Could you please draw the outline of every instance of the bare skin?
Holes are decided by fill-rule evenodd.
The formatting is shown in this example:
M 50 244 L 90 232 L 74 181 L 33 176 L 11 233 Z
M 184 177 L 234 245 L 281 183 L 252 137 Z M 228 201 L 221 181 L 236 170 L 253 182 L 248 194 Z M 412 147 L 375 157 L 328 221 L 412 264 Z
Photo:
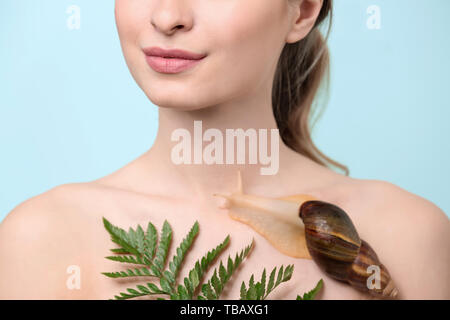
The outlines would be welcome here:
M 328 277 L 320 271 L 313 261 L 292 258 L 279 253 L 263 238 L 247 226 L 228 218 L 227 214 L 218 208 L 220 201 L 211 194 L 233 191 L 236 186 L 236 171 L 241 169 L 246 193 L 270 197 L 281 197 L 296 194 L 308 194 L 341 207 L 349 214 L 360 234 L 376 251 L 394 278 L 403 299 L 450 299 L 450 226 L 448 218 L 437 206 L 388 182 L 354 179 L 340 175 L 291 150 L 280 141 L 279 170 L 274 176 L 259 175 L 260 165 L 175 165 L 171 160 L 171 133 L 180 127 L 192 131 L 193 120 L 201 120 L 205 129 L 214 128 L 224 132 L 227 128 L 277 129 L 272 110 L 271 91 L 278 58 L 285 43 L 293 43 L 305 37 L 312 28 L 321 8 L 321 0 L 242 0 L 196 1 L 116 0 L 116 19 L 123 52 L 130 71 L 140 88 L 159 109 L 158 135 L 150 150 L 118 171 L 94 181 L 61 185 L 21 203 L 0 223 L 0 299 L 107 299 L 129 287 L 149 279 L 134 281 L 105 278 L 100 272 L 120 270 L 123 266 L 104 258 L 114 246 L 102 224 L 102 217 L 123 228 L 153 222 L 159 229 L 166 218 L 174 230 L 170 255 L 195 221 L 199 221 L 200 233 L 179 277 L 182 280 L 194 262 L 230 234 L 231 242 L 221 259 L 242 250 L 254 238 L 255 248 L 222 295 L 222 300 L 239 298 L 239 287 L 251 274 L 260 275 L 263 268 L 271 269 L 275 266 L 295 264 L 293 279 L 280 287 L 268 298 L 275 299 L 294 299 L 297 295 L 309 290 L 323 277 L 325 285 L 319 299 L 370 299 L 370 297 Z M 150 45 L 184 49 L 208 54 L 205 60 L 192 69 L 177 75 L 160 74 L 150 69 L 141 48 Z M 81 289 L 69 290 L 66 284 L 69 276 L 66 268 L 75 265 L 81 269 Z
M 127 185 L 141 185 L 156 173 L 151 171 L 141 176 L 139 181 L 134 179 L 147 157 L 143 156 L 115 173 L 93 182 L 62 185 L 29 200 L 16 207 L 0 226 L 0 299 L 107 299 L 129 287 L 149 279 L 123 280 L 105 278 L 100 272 L 121 270 L 122 265 L 103 258 L 110 254 L 109 249 L 115 247 L 102 225 L 103 216 L 115 224 L 125 228 L 139 224 L 145 225 L 151 220 L 159 229 L 166 218 L 174 229 L 173 242 L 170 255 L 195 221 L 199 221 L 200 233 L 180 275 L 181 280 L 196 260 L 230 234 L 231 241 L 222 258 L 241 250 L 255 238 L 255 248 L 223 293 L 222 299 L 238 298 L 241 281 L 247 281 L 252 273 L 260 274 L 263 267 L 270 269 L 275 266 L 292 264 L 296 267 L 292 280 L 282 286 L 271 295 L 270 299 L 293 299 L 298 294 L 311 289 L 320 278 L 324 279 L 325 285 L 319 299 L 372 299 L 369 295 L 358 292 L 347 285 L 336 281 L 323 274 L 311 260 L 295 259 L 279 253 L 263 238 L 248 227 L 227 217 L 211 196 L 211 201 L 200 201 L 193 197 L 174 197 L 168 194 L 158 196 L 133 190 Z M 400 290 L 400 299 L 435 298 L 441 299 L 449 297 L 449 225 L 447 217 L 433 204 L 386 182 L 352 179 L 338 175 L 317 165 L 310 163 L 314 175 L 322 177 L 323 186 L 315 189 L 308 189 L 293 176 L 283 184 L 286 194 L 307 193 L 340 206 L 349 213 L 362 237 L 371 243 L 390 271 Z M 69 265 L 78 265 L 81 270 L 81 289 L 69 290 L 65 284 L 70 275 L 65 271 Z M 266 186 L 262 189 L 244 186 L 250 193 L 275 194 L 273 186 Z M 147 183 L 149 190 L 159 190 L 157 184 Z M 212 268 L 206 277 L 211 275 Z

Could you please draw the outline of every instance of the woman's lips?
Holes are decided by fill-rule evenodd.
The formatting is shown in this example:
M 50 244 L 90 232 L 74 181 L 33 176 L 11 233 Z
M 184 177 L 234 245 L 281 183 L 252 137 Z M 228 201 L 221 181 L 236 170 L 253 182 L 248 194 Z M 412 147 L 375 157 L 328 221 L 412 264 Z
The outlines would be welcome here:
M 171 74 L 178 73 L 184 71 L 193 67 L 202 61 L 206 55 L 198 54 L 182 50 L 176 49 L 167 50 L 160 48 L 156 47 L 144 48 L 143 50 L 146 56 L 146 60 L 150 67 L 157 72 Z
M 155 56 L 146 56 L 147 62 L 152 69 L 158 72 L 172 74 L 181 72 L 190 68 L 201 62 L 202 59 L 198 60 L 193 60 L 173 58 L 167 58 Z

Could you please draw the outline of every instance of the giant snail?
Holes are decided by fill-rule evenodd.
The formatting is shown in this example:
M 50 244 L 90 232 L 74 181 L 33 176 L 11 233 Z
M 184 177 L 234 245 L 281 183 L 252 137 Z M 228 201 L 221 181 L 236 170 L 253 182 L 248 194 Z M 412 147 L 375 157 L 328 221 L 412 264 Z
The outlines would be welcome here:
M 380 261 L 377 255 L 368 243 L 360 238 L 354 225 L 347 213 L 339 207 L 333 204 L 318 200 L 311 196 L 303 194 L 280 198 L 270 198 L 246 194 L 242 193 L 242 178 L 238 171 L 238 191 L 229 195 L 223 194 L 215 194 L 213 195 L 227 199 L 226 204 L 222 207 L 228 209 L 228 213 L 231 218 L 248 225 L 263 236 L 279 251 L 291 257 L 314 260 L 321 270 L 331 277 L 340 281 L 346 282 L 356 289 L 366 292 L 378 298 L 397 298 L 398 291 L 387 269 Z M 369 285 L 371 277 L 374 273 L 375 267 L 379 275 L 377 285 Z

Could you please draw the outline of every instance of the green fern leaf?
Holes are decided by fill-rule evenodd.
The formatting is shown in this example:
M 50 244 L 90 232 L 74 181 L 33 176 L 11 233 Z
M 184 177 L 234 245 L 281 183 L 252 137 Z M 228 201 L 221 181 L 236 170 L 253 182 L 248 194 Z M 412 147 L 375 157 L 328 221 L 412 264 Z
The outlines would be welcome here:
M 253 274 L 250 278 L 249 283 L 249 289 L 252 289 L 254 286 L 254 277 Z
M 148 276 L 153 277 L 157 276 L 150 270 L 148 268 L 142 267 L 143 268 L 127 269 L 123 271 L 113 272 L 101 272 L 106 276 L 112 278 L 120 278 L 135 277 L 139 277 Z
M 264 299 L 266 299 L 269 294 L 278 286 L 282 283 L 287 281 L 290 280 L 294 269 L 294 265 L 288 265 L 284 270 L 284 266 L 282 265 L 279 270 L 276 282 L 275 283 L 271 289 L 267 288 L 266 292 L 263 298 Z
M 274 287 L 276 287 L 281 283 L 283 276 L 284 266 L 282 265 L 279 270 L 278 272 L 277 279 L 275 283 Z
M 137 257 L 130 255 L 123 255 L 119 256 L 110 256 L 104 257 L 107 259 L 118 262 L 132 264 L 142 265 L 146 265 L 142 259 L 139 256 Z
M 131 253 L 126 250 L 122 248 L 113 248 L 115 249 L 110 249 L 111 252 L 118 254 L 129 254 Z
M 162 273 L 164 268 L 172 237 L 172 230 L 170 226 L 167 221 L 166 219 L 164 222 L 162 231 L 159 245 L 158 246 L 156 251 L 155 258 L 153 261 L 154 265 L 159 269 L 160 273 Z
M 203 278 L 204 274 L 210 265 L 217 257 L 217 256 L 221 254 L 224 249 L 229 243 L 229 236 L 227 236 L 222 242 L 213 249 L 203 256 L 200 260 L 196 261 L 195 266 L 189 272 L 189 278 L 184 278 L 185 287 L 188 293 L 190 299 L 192 299 L 195 292 L 198 288 L 200 284 L 200 280 Z
M 246 300 L 257 300 L 256 291 L 256 289 L 254 285 L 250 287 L 249 288 L 247 292 Z
M 267 292 L 269 292 L 273 289 L 274 285 L 275 278 L 276 272 L 276 268 L 275 266 L 271 272 L 269 279 L 268 285 L 267 288 Z
M 165 292 L 174 293 L 174 291 L 171 286 L 169 282 L 165 277 L 161 277 L 160 280 L 160 285 L 161 287 Z
M 222 283 L 225 282 L 227 273 L 225 268 L 222 263 L 221 261 L 219 268 L 219 274 L 220 280 Z
M 114 298 L 118 300 L 124 300 L 148 295 L 144 292 L 140 292 L 136 290 L 130 288 L 126 290 L 129 292 L 127 293 L 122 292 L 118 294 L 120 295 L 115 295 Z
M 296 300 L 313 300 L 321 289 L 323 285 L 323 281 L 324 280 L 320 279 L 314 288 L 310 291 L 306 293 L 302 296 L 298 295 L 297 296 Z
M 184 279 L 184 286 L 186 291 L 188 295 L 188 299 L 192 299 L 193 294 L 194 292 L 193 288 L 193 284 L 186 276 Z
M 145 256 L 148 260 L 152 261 L 154 258 L 156 251 L 158 236 L 157 231 L 154 225 L 150 222 L 149 221 L 147 228 L 147 229 L 144 240 Z
M 193 242 L 199 231 L 199 225 L 197 221 L 196 221 L 190 230 L 188 234 L 182 241 L 179 247 L 177 248 L 176 253 L 177 253 L 169 264 L 169 271 L 164 271 L 164 276 L 168 279 L 171 286 L 174 291 L 176 279 L 178 275 L 180 266 L 184 260 L 187 252 L 191 247 Z
M 200 277 L 202 276 L 202 272 L 200 266 L 200 265 L 197 261 L 194 268 L 190 270 L 189 274 L 189 278 L 186 278 L 186 276 L 184 280 L 186 284 L 187 282 L 190 289 L 189 291 L 192 291 L 193 294 L 194 292 L 200 283 Z
M 111 236 L 111 240 L 115 243 L 121 246 L 122 248 L 130 253 L 134 254 L 138 256 L 140 254 L 138 250 L 134 248 L 128 237 L 128 234 L 122 229 L 112 225 L 107 219 L 103 217 L 103 221 L 105 229 L 109 232 Z
M 249 286 L 247 293 L 246 299 L 249 300 L 254 300 L 256 299 L 255 294 L 256 296 L 256 292 L 254 282 L 254 278 L 253 274 L 250 278 L 248 288 Z
M 157 294 L 164 294 L 165 292 L 161 290 L 153 283 L 147 283 L 147 286 L 152 293 Z
M 137 237 L 136 233 L 133 228 L 129 227 L 127 234 L 128 239 L 130 244 L 141 254 L 141 253 L 137 248 Z
M 189 296 L 187 290 L 181 285 L 179 285 L 178 288 L 178 295 L 179 299 L 184 300 L 188 300 L 189 298 Z
M 193 225 L 188 234 L 180 243 L 166 270 L 165 266 L 172 238 L 172 230 L 168 222 L 164 221 L 159 243 L 158 242 L 158 232 L 152 223 L 148 224 L 146 232 L 138 225 L 136 230 L 130 227 L 128 232 L 111 224 L 107 219 L 103 218 L 105 228 L 111 236 L 111 240 L 121 247 L 109 250 L 119 255 L 106 257 L 107 259 L 118 262 L 145 266 L 138 268 L 132 268 L 116 272 L 102 272 L 106 276 L 112 278 L 121 278 L 149 276 L 159 278 L 160 289 L 155 283 L 140 284 L 133 288 L 128 288 L 113 298 L 123 300 L 152 295 L 167 295 L 171 300 L 192 299 L 197 289 L 201 286 L 201 294 L 196 295 L 198 300 L 207 300 L 219 299 L 221 294 L 229 280 L 252 249 L 254 241 L 240 252 L 235 255 L 234 259 L 228 256 L 226 268 L 221 260 L 208 282 L 202 284 L 204 273 L 229 243 L 229 235 L 221 243 L 198 260 L 183 281 L 185 285 L 177 284 L 177 279 L 181 266 L 199 231 L 199 226 L 197 220 Z M 240 300 L 263 300 L 280 284 L 291 279 L 293 273 L 294 265 L 288 265 L 287 267 L 281 266 L 277 272 L 276 266 L 270 274 L 268 284 L 266 280 L 266 269 L 263 270 L 260 281 L 256 283 L 253 274 L 249 281 L 248 290 L 244 281 L 241 285 L 240 292 Z M 312 300 L 321 288 L 324 281 L 320 280 L 314 289 L 302 296 L 297 295 L 297 300 Z M 166 300 L 157 296 L 156 300 Z
M 260 290 L 258 290 L 258 295 L 262 300 L 265 296 L 266 288 L 266 269 L 264 268 L 261 278 L 260 283 L 261 283 Z
M 245 300 L 247 295 L 247 291 L 245 283 L 246 282 L 242 282 L 240 290 L 240 300 Z
M 142 285 L 137 285 L 137 288 L 142 292 L 148 295 L 149 294 L 151 294 L 150 290 L 146 287 Z
M 202 285 L 202 290 L 205 295 L 204 289 L 205 287 L 209 295 L 211 290 L 212 292 L 211 286 L 213 286 L 215 293 L 205 297 L 209 300 L 214 299 L 219 299 L 220 295 L 226 284 L 229 280 L 234 272 L 248 255 L 253 247 L 254 241 L 253 239 L 251 244 L 246 247 L 238 254 L 236 254 L 234 261 L 228 256 L 227 271 L 222 281 L 218 279 L 217 274 L 217 267 L 214 271 L 213 275 L 206 285 Z M 222 261 L 220 263 L 222 266 Z
M 141 255 L 144 255 L 146 249 L 145 246 L 145 234 L 141 226 L 139 224 L 136 230 L 136 242 L 137 248 Z
M 202 291 L 205 297 L 205 299 L 209 300 L 213 300 L 217 299 L 217 297 L 214 293 L 212 288 L 209 282 L 207 283 L 202 285 Z
M 150 295 L 168 294 L 164 291 L 159 289 L 155 284 L 151 283 L 147 283 L 147 286 L 142 285 L 138 285 L 137 284 L 136 289 L 127 288 L 127 293 L 122 292 L 117 295 L 113 297 L 118 300 L 123 300 Z
M 257 282 L 255 285 L 256 296 L 256 300 L 261 300 L 265 297 L 262 294 L 262 284 L 261 282 Z
M 219 279 L 217 275 L 217 269 L 215 269 L 212 277 L 211 280 L 212 287 L 214 288 L 216 298 L 217 298 L 221 295 L 220 294 L 222 291 L 221 281 Z
M 277 267 L 273 269 L 269 277 L 269 281 L 266 289 L 266 270 L 264 269 L 262 273 L 261 280 L 255 283 L 253 274 L 249 279 L 248 290 L 247 290 L 244 282 L 242 283 L 241 288 L 241 300 L 262 300 L 266 299 L 269 294 L 278 286 L 282 283 L 290 280 L 293 272 L 294 266 L 289 264 L 286 268 L 283 265 L 279 268 L 276 280 L 275 279 Z
M 293 273 L 294 267 L 294 265 L 288 265 L 285 270 L 284 276 L 283 277 L 283 281 L 281 282 L 285 282 L 291 279 Z

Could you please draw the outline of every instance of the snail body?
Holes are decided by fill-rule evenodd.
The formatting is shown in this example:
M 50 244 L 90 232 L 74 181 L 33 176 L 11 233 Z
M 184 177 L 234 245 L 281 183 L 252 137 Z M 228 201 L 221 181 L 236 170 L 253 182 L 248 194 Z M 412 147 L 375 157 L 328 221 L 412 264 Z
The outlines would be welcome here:
M 333 204 L 319 200 L 310 195 L 302 194 L 279 198 L 270 198 L 244 194 L 242 190 L 242 181 L 239 173 L 238 186 L 238 191 L 229 195 L 215 194 L 228 200 L 223 207 L 228 209 L 228 213 L 231 218 L 248 225 L 268 240 L 279 251 L 291 257 L 314 260 L 321 270 L 334 279 L 348 283 L 354 288 L 368 293 L 379 298 L 396 298 L 398 291 L 387 269 L 380 261 L 377 255 L 370 245 L 360 237 L 352 221 L 345 211 Z

